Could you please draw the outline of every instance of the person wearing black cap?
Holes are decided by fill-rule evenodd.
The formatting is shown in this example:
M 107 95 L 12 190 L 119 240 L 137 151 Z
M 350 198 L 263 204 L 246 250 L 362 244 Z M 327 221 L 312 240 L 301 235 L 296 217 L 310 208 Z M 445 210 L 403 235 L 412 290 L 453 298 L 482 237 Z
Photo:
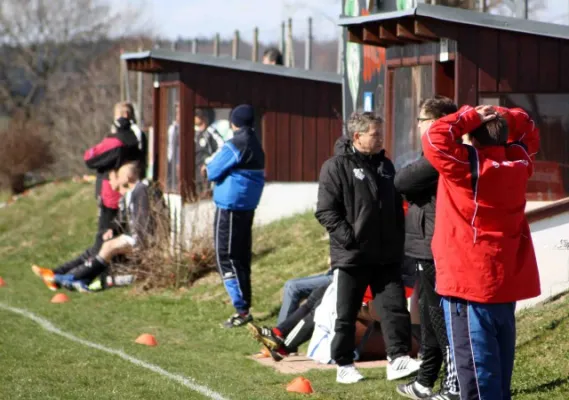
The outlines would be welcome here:
M 216 208 L 214 224 L 214 237 L 218 270 L 236 311 L 223 325 L 226 328 L 244 326 L 253 319 L 249 311 L 251 306 L 251 287 L 250 278 L 251 268 L 252 226 L 255 209 L 257 208 L 264 186 L 264 171 L 265 159 L 263 150 L 253 127 L 255 119 L 253 106 L 243 104 L 233 109 L 230 117 L 231 127 L 234 133 L 233 138 L 226 142 L 218 153 L 207 165 L 208 180 L 215 183 L 213 198 Z

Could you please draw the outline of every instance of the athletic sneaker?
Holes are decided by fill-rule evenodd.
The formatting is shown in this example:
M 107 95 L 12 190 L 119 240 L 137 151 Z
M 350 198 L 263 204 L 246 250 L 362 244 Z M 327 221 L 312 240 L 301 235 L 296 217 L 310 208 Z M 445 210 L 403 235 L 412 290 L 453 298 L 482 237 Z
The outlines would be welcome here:
M 253 319 L 252 314 L 248 313 L 244 315 L 237 313 L 236 313 L 223 323 L 223 328 L 231 328 L 240 327 L 252 321 Z
M 337 377 L 336 382 L 344 384 L 351 384 L 356 383 L 364 379 L 364 378 L 356 368 L 354 364 L 349 364 L 351 365 L 339 366 L 337 368 Z
M 432 395 L 432 396 L 427 399 L 431 400 L 460 400 L 460 395 L 456 393 L 456 394 L 451 392 L 447 390 L 444 390 L 440 392 Z
M 54 272 L 50 269 L 40 267 L 36 265 L 32 265 L 32 270 L 34 274 L 42 279 L 44 283 L 48 288 L 50 290 L 54 291 L 58 290 L 59 286 L 54 281 Z
M 81 293 L 90 293 L 91 291 L 87 285 L 81 281 L 75 281 L 71 283 L 71 288 Z
M 403 396 L 408 398 L 417 400 L 422 399 L 429 399 L 433 395 L 432 388 L 426 387 L 415 381 L 412 382 L 398 385 L 396 389 L 397 393 Z
M 421 362 L 413 359 L 409 356 L 400 356 L 393 360 L 388 359 L 389 363 L 387 367 L 387 381 L 395 380 L 403 378 L 411 375 L 417 372 L 420 368 Z
M 276 350 L 280 348 L 283 344 L 283 340 L 276 335 L 274 333 L 271 328 L 265 326 L 261 327 L 256 325 L 252 323 L 248 323 L 247 328 L 255 339 L 263 344 L 270 349 Z

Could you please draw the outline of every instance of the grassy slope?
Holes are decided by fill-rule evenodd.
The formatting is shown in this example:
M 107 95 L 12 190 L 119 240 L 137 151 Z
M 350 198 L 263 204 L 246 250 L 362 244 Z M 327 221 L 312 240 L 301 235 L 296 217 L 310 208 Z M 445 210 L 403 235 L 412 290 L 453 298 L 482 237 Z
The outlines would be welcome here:
M 259 349 L 244 330 L 223 331 L 218 324 L 232 312 L 217 276 L 209 276 L 188 291 L 136 295 L 126 288 L 90 295 L 71 294 L 71 302 L 63 305 L 50 305 L 51 294 L 28 268 L 34 262 L 54 266 L 90 244 L 96 220 L 92 189 L 90 185 L 62 184 L 42 187 L 14 205 L 0 210 L 0 274 L 7 282 L 7 286 L 0 289 L 0 302 L 29 310 L 49 320 L 61 329 L 82 338 L 124 351 L 133 356 L 159 365 L 169 371 L 189 376 L 232 399 L 272 399 L 296 398 L 283 389 L 293 376 L 279 374 L 245 358 Z M 40 329 L 36 323 L 0 309 L 0 398 L 21 399 L 83 399 L 88 398 L 155 399 L 202 398 L 202 396 L 164 378 L 107 354 L 76 344 Z M 308 214 L 257 230 L 255 236 L 253 275 L 255 314 L 266 323 L 274 322 L 280 299 L 282 285 L 286 279 L 323 271 L 327 255 L 326 242 L 320 240 L 324 232 Z M 569 300 L 562 299 L 545 307 L 522 314 L 519 325 L 519 346 L 514 383 L 515 399 L 569 399 Z M 379 399 L 395 399 L 394 384 L 385 382 L 383 369 L 364 371 L 369 380 L 349 388 L 334 384 L 334 371 L 317 371 L 306 374 L 318 392 L 312 398 Z M 133 340 L 142 332 L 155 333 L 160 344 L 156 349 L 133 344 Z

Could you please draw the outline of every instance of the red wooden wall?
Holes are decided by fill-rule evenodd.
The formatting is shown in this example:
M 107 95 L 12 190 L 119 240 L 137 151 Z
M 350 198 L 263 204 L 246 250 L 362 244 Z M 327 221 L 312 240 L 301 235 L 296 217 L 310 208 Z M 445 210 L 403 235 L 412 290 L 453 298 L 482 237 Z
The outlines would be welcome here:
M 266 179 L 270 181 L 291 182 L 316 181 L 323 162 L 333 154 L 334 141 L 342 134 L 342 97 L 341 84 L 242 71 L 191 64 L 182 64 L 180 77 L 181 81 L 180 100 L 183 115 L 181 126 L 182 136 L 187 137 L 182 143 L 182 162 L 185 167 L 186 179 L 194 176 L 194 153 L 193 140 L 186 140 L 193 137 L 193 111 L 195 107 L 211 107 L 232 108 L 242 103 L 251 103 L 262 116 L 262 141 L 266 158 Z
M 490 29 L 483 29 L 460 25 L 457 29 L 458 52 L 456 56 L 457 79 L 456 92 L 456 99 L 459 104 L 477 104 L 478 97 L 485 94 L 516 93 L 569 93 L 569 41 L 520 33 L 515 33 Z

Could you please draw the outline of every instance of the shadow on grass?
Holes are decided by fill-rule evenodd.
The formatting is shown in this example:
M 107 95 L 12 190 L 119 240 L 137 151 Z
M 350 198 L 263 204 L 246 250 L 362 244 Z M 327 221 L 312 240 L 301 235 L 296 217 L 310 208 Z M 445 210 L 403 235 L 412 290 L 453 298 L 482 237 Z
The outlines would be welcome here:
M 276 250 L 275 249 L 274 247 L 266 247 L 268 248 L 263 248 L 257 251 L 253 252 L 252 257 L 252 262 L 256 262 L 261 260 L 265 257 Z
M 280 305 L 274 307 L 269 311 L 265 313 L 261 314 L 263 315 L 255 318 L 255 321 L 260 322 L 264 322 L 272 319 L 278 315 L 280 311 Z
M 553 320 L 546 324 L 541 327 L 540 332 L 535 335 L 529 339 L 517 345 L 517 350 L 533 344 L 538 340 L 549 334 L 553 331 L 557 329 L 563 322 L 569 319 L 569 314 Z
M 556 388 L 564 385 L 569 383 L 569 377 L 564 378 L 558 378 L 549 382 L 538 385 L 531 388 L 521 389 L 516 389 L 512 391 L 512 395 L 514 396 L 518 395 L 527 394 L 540 393 L 546 391 L 550 391 Z

